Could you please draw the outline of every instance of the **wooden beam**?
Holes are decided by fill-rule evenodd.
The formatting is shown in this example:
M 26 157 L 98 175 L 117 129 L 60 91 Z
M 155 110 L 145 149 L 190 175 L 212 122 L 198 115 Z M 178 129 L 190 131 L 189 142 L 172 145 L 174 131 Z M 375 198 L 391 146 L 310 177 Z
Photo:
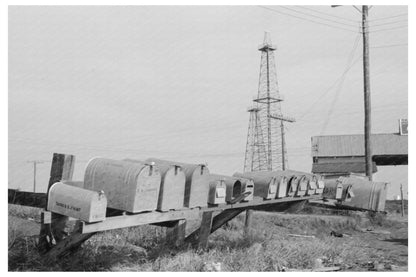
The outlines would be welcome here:
M 175 246 L 180 246 L 183 242 L 185 238 L 186 224 L 186 220 L 177 220 L 179 221 L 175 221 L 175 225 L 167 229 L 166 236 L 166 240 L 167 244 Z
M 245 223 L 244 230 L 245 234 L 249 234 L 250 233 L 252 218 L 253 214 L 253 210 L 247 209 L 246 212 Z
M 24 191 L 20 191 L 15 189 L 8 189 L 8 202 L 9 204 L 13 204 L 27 206 L 39 208 L 45 208 L 46 206 L 47 197 L 45 193 L 37 193 Z
M 198 231 L 198 236 L 196 241 L 195 242 L 194 246 L 199 249 L 206 249 L 208 245 L 208 239 L 211 232 L 213 217 L 213 211 L 206 211 L 208 212 L 203 212 L 202 217 L 202 219 L 200 227 Z
M 243 211 L 244 211 L 243 207 L 238 209 L 228 209 L 223 211 L 217 215 L 213 218 L 211 226 L 210 233 L 213 233 L 227 222 L 232 219 Z M 201 228 L 199 228 L 193 232 L 185 238 L 185 242 L 188 242 L 195 246 L 199 246 L 197 242 L 198 242 L 200 233 L 201 232 Z M 206 230 L 202 231 L 205 232 Z M 201 226 L 202 228 L 202 223 Z
M 39 251 L 43 252 L 51 250 L 52 246 L 57 243 L 64 239 L 68 234 L 68 229 L 70 228 L 68 224 L 68 217 L 54 213 L 52 213 L 52 219 L 50 224 L 42 224 L 40 232 L 39 241 L 39 246 L 38 244 Z M 66 154 L 62 154 L 54 153 L 53 155 L 50 176 L 46 197 L 48 200 L 48 193 L 50 188 L 53 184 L 62 180 L 72 180 L 72 177 L 74 169 L 75 160 L 75 156 Z M 47 209 L 47 200 L 46 201 L 44 208 Z
M 81 229 L 81 233 L 88 233 L 108 230 L 143 225 L 147 224 L 151 224 L 159 222 L 165 222 L 184 219 L 195 219 L 199 218 L 199 209 L 198 208 L 194 209 L 191 209 L 175 211 L 163 212 L 148 212 L 136 214 L 110 217 L 107 217 L 105 221 L 100 222 L 96 223 L 88 223 L 82 222 Z

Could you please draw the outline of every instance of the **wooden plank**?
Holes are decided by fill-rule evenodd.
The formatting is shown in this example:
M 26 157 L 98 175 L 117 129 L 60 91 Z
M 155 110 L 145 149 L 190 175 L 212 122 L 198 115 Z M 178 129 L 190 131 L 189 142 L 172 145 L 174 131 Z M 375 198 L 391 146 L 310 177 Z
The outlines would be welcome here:
M 185 219 L 195 219 L 199 218 L 199 209 L 195 209 L 181 210 L 177 211 L 163 212 L 149 212 L 137 214 L 108 217 L 105 221 L 101 222 L 88 224 L 84 222 L 82 224 L 81 233 L 88 233 L 109 230 L 113 229 L 130 227 L 135 226 L 155 223 L 160 222 L 172 221 L 176 220 Z
M 155 224 L 161 222 L 161 223 L 183 219 L 195 219 L 199 217 L 199 212 L 218 211 L 230 209 L 241 209 L 243 210 L 247 208 L 257 209 L 261 209 L 264 205 L 285 204 L 284 211 L 287 206 L 285 203 L 297 202 L 301 200 L 314 199 L 318 197 L 312 196 L 308 197 L 288 198 L 268 200 L 264 200 L 260 198 L 253 200 L 255 201 L 238 203 L 231 205 L 226 205 L 226 204 L 210 207 L 187 209 L 165 212 L 158 212 L 158 211 L 133 214 L 128 214 L 119 216 L 107 217 L 105 221 L 96 223 L 83 223 L 82 229 L 82 233 L 88 233 L 135 226 L 149 224 Z
M 54 244 L 64 239 L 68 235 L 68 231 L 71 227 L 68 223 L 68 217 L 53 213 L 52 214 L 52 219 L 50 224 L 42 224 L 40 232 L 39 240 L 39 244 L 38 249 L 42 252 L 50 250 Z M 73 175 L 75 160 L 75 156 L 71 155 L 54 153 L 53 155 L 50 176 L 47 193 L 48 194 L 50 188 L 53 184 L 62 180 L 71 180 Z M 47 200 L 44 207 L 47 210 Z
M 44 193 L 37 193 L 24 191 L 20 191 L 15 189 L 8 189 L 8 202 L 9 204 L 13 204 L 27 206 L 39 208 L 44 208 L 46 207 L 47 195 Z
M 245 222 L 244 231 L 246 234 L 249 234 L 250 232 L 251 225 L 253 213 L 253 211 L 249 209 L 247 209 L 246 212 Z
M 44 260 L 52 262 L 56 261 L 56 259 L 60 258 L 71 251 L 78 248 L 83 242 L 87 240 L 95 234 L 96 233 L 81 234 L 79 231 L 80 226 L 80 222 L 79 221 L 73 233 L 67 237 L 60 241 L 55 245 L 43 256 Z
M 223 211 L 217 215 L 213 218 L 210 233 L 214 232 L 230 220 L 232 219 L 243 211 L 245 210 L 241 208 L 239 209 L 228 209 Z M 199 246 L 197 244 L 200 232 L 201 232 L 199 227 L 198 229 L 193 232 L 185 238 L 185 242 L 188 242 L 195 246 Z
M 213 211 L 209 211 L 207 212 L 203 212 L 202 217 L 202 219 L 200 227 L 198 231 L 198 236 L 197 241 L 196 248 L 201 249 L 206 249 L 208 245 L 208 238 L 211 232 L 211 229 L 213 221 Z
M 166 240 L 167 244 L 175 246 L 180 246 L 183 242 L 185 238 L 186 222 L 186 220 L 177 220 L 179 221 L 175 221 L 175 225 L 167 229 L 166 238 Z

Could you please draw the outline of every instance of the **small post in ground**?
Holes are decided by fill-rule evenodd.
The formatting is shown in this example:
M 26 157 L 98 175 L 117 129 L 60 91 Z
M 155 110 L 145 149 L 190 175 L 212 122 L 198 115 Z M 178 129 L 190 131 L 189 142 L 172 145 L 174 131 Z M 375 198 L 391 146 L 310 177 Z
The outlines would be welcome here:
M 401 199 L 401 214 L 403 218 L 404 216 L 404 204 L 403 189 L 402 184 L 400 185 Z
M 252 220 L 253 210 L 249 209 L 247 209 L 246 212 L 245 224 L 245 228 L 244 231 L 246 235 L 250 234 L 251 224 Z

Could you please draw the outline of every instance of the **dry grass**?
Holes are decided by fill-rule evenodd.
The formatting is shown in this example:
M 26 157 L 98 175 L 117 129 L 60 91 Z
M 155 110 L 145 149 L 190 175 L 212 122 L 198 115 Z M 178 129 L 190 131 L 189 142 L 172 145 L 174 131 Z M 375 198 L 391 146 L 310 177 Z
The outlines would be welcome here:
M 323 266 L 340 266 L 346 270 L 365 270 L 368 262 L 380 261 L 380 252 L 371 247 L 371 242 L 361 236 L 359 230 L 372 223 L 367 217 L 352 213 L 346 216 L 289 215 L 263 212 L 255 212 L 253 219 L 253 227 L 249 233 L 243 233 L 244 218 L 243 214 L 229 222 L 228 226 L 221 228 L 210 236 L 209 245 L 207 251 L 197 251 L 186 245 L 179 247 L 172 247 L 165 244 L 165 228 L 149 225 L 103 232 L 92 237 L 75 253 L 59 260 L 56 264 L 50 265 L 39 256 L 36 250 L 36 238 L 16 233 L 16 225 L 9 224 L 9 270 L 14 271 L 209 271 L 216 270 L 215 265 L 219 263 L 222 271 L 280 271 L 284 269 L 310 269 L 316 267 L 317 259 L 321 261 Z M 352 234 L 351 236 L 340 238 L 329 236 L 332 231 Z M 24 212 L 9 210 L 12 219 L 18 216 L 24 217 Z M 316 238 L 292 237 L 288 234 L 312 235 Z M 386 252 L 382 259 L 394 259 Z M 27 210 L 28 214 L 34 216 L 35 211 Z M 389 220 L 385 219 L 380 224 L 389 224 Z M 10 248 L 10 240 L 15 242 Z

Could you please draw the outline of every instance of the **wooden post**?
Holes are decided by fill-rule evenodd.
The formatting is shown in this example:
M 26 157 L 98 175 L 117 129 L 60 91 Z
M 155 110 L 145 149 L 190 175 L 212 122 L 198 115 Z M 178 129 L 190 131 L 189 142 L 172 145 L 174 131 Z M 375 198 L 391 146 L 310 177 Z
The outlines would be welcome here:
M 400 185 L 401 199 L 401 214 L 403 218 L 404 216 L 404 204 L 403 189 L 402 184 Z
M 213 211 L 209 211 L 207 212 L 203 212 L 202 217 L 201 225 L 199 229 L 198 239 L 196 247 L 199 249 L 206 249 L 208 245 L 208 238 L 211 232 L 212 223 L 213 215 Z
M 51 223 L 42 223 L 39 239 L 39 250 L 42 252 L 48 251 L 54 244 L 59 242 L 65 238 L 68 234 L 67 230 L 68 217 L 53 213 L 51 214 Z M 50 188 L 53 184 L 62 180 L 72 180 L 72 177 L 74 169 L 75 160 L 75 156 L 71 155 L 54 153 L 52 161 L 50 177 L 48 187 L 46 198 L 48 201 L 48 193 Z M 47 200 L 44 208 L 47 209 Z
M 247 209 L 246 212 L 245 223 L 245 227 L 244 232 L 247 236 L 250 233 L 251 223 L 252 222 L 253 210 Z
M 186 220 L 179 220 L 175 222 L 175 223 L 172 227 L 168 227 L 167 229 L 166 236 L 166 240 L 167 244 L 171 245 L 178 246 L 182 244 L 185 238 L 186 222 Z

